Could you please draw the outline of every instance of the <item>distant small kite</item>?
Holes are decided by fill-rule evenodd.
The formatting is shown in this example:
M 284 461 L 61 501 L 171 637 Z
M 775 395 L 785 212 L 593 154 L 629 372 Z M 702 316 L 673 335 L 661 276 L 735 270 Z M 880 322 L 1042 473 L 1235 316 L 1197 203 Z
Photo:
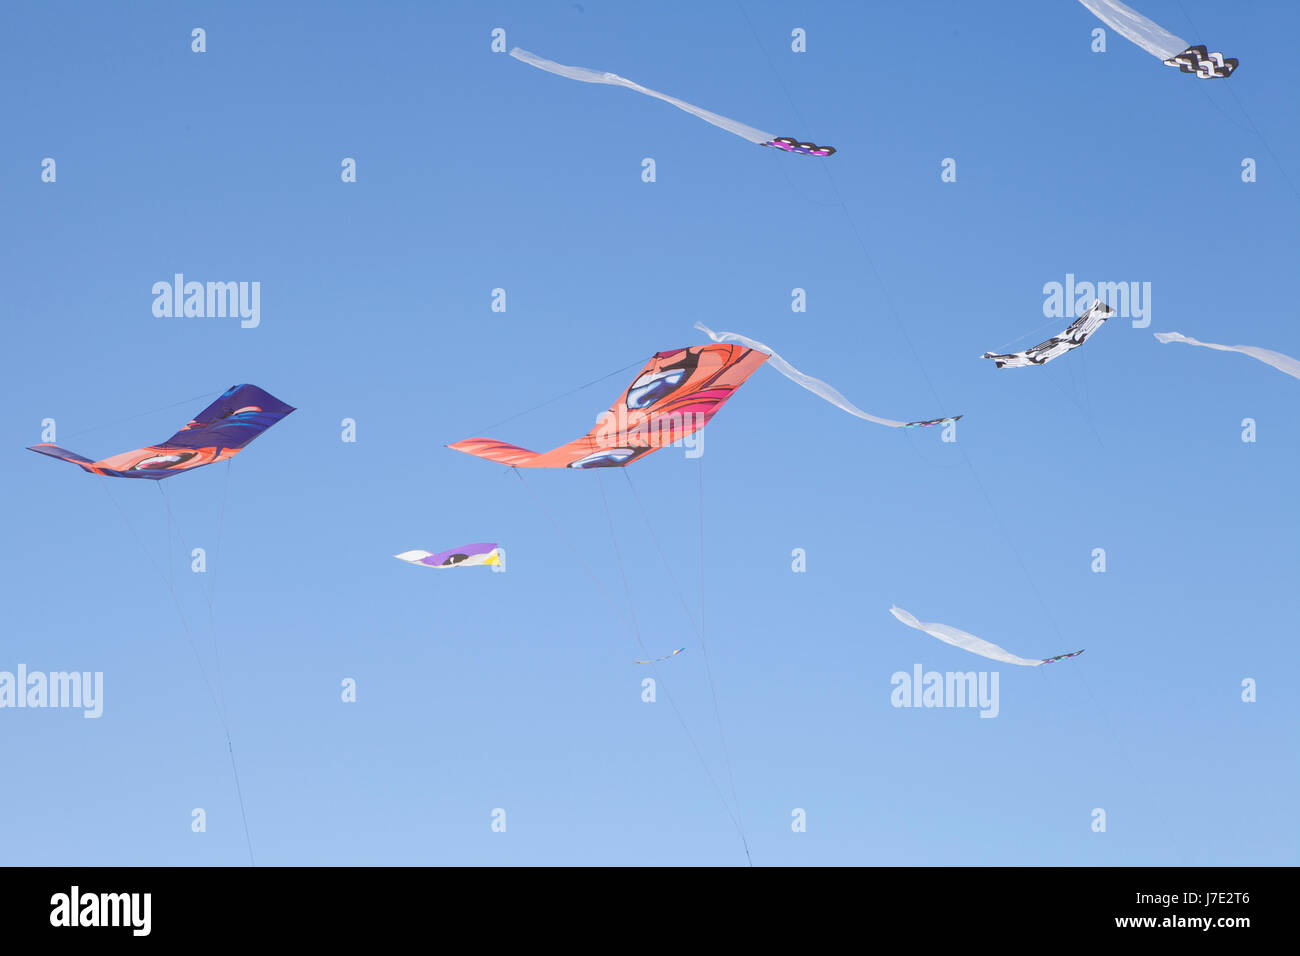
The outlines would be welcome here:
M 30 446 L 29 450 L 76 464 L 87 472 L 105 476 L 159 480 L 196 468 L 231 458 L 266 430 L 296 410 L 258 387 L 244 384 L 233 386 L 180 430 L 162 443 L 119 454 L 99 461 L 94 461 L 49 443 Z
M 1231 346 L 1202 342 L 1175 332 L 1153 334 L 1162 343 L 1178 342 L 1223 351 L 1228 351 L 1241 353 L 1265 363 L 1293 377 L 1300 379 L 1300 360 L 1279 352 L 1252 346 Z
M 1003 354 L 985 353 L 980 357 L 994 360 L 998 369 L 1009 367 L 1013 368 L 1044 364 L 1080 346 L 1100 328 L 1115 313 L 1114 309 L 1097 299 L 1090 307 L 1063 332 L 1029 349 L 1017 353 Z
M 1182 73 L 1193 73 L 1203 79 L 1230 77 L 1240 62 L 1235 58 L 1224 58 L 1220 52 L 1208 52 L 1206 45 L 1190 45 L 1183 39 L 1167 31 L 1149 19 L 1117 0 L 1080 0 L 1080 2 L 1111 28 L 1149 53 L 1161 59 L 1165 65 L 1179 68 Z
M 495 543 L 475 543 L 437 553 L 420 550 L 412 550 L 395 555 L 394 557 L 414 565 L 438 568 L 465 566 L 498 566 L 502 564 L 499 546 Z
M 669 103 L 707 122 L 761 146 L 773 147 L 799 154 L 826 157 L 836 153 L 835 147 L 822 146 L 788 137 L 779 137 L 642 86 L 613 73 L 556 63 L 519 48 L 510 50 L 511 56 L 536 68 L 578 81 L 622 86 Z
M 726 342 L 733 341 L 768 354 L 770 366 L 792 381 L 852 415 L 888 427 L 901 428 L 931 426 L 957 421 L 962 415 L 930 420 L 906 422 L 887 419 L 871 415 L 854 405 L 828 383 L 805 374 L 791 365 L 772 349 L 765 344 L 733 332 L 715 332 L 697 321 L 694 327 L 708 335 L 714 342 Z
M 687 649 L 683 647 L 672 651 L 671 653 L 660 658 L 649 660 L 640 660 L 633 662 L 637 664 L 656 663 L 665 661 Z
M 1005 663 L 1023 666 L 1035 666 L 1077 656 L 1084 650 L 1044 659 L 1028 659 L 1017 656 L 996 645 L 963 631 L 943 624 L 922 622 L 905 610 L 895 606 L 890 608 L 890 613 L 897 619 L 908 626 L 922 631 L 942 641 L 972 653 Z
M 452 443 L 449 448 L 512 467 L 583 469 L 626 466 L 703 428 L 768 356 L 764 352 L 735 345 L 699 345 L 656 353 L 611 408 L 586 435 L 546 452 L 536 452 L 491 438 L 472 438 Z

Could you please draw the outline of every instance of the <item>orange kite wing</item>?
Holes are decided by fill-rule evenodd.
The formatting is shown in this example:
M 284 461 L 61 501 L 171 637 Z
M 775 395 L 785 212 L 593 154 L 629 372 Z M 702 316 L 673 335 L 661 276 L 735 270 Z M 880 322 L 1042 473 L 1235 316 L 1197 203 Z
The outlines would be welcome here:
M 766 353 L 740 345 L 712 344 L 672 350 L 655 354 L 617 401 L 588 434 L 548 452 L 540 453 L 490 438 L 473 438 L 453 443 L 450 448 L 513 467 L 570 468 L 623 467 L 704 427 L 741 384 L 769 357 Z

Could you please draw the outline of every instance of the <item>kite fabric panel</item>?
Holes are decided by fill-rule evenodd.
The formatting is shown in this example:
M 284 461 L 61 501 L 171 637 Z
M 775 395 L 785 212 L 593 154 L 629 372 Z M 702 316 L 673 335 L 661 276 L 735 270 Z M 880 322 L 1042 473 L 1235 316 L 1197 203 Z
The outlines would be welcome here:
M 694 346 L 656 353 L 636 377 L 622 396 L 586 435 L 543 454 L 489 438 L 470 438 L 446 446 L 452 449 L 514 467 L 580 469 L 625 466 L 704 427 L 741 384 L 769 357 L 764 352 L 739 346 L 718 344 Z
M 1013 368 L 1044 364 L 1080 346 L 1110 318 L 1115 314 L 1115 310 L 1097 299 L 1090 307 L 1063 332 L 1029 349 L 1017 353 L 1003 354 L 985 353 L 980 357 L 993 359 L 998 369 L 1006 367 Z
M 669 654 L 659 658 L 655 659 L 640 660 L 633 662 L 637 664 L 657 663 L 666 661 L 686 650 L 687 648 L 683 647 L 674 650 Z
M 1149 19 L 1117 0 L 1079 0 L 1083 5 L 1110 27 L 1135 44 L 1163 61 L 1166 65 L 1176 67 L 1185 73 L 1195 73 L 1200 79 L 1227 78 L 1236 70 L 1239 61 L 1234 58 L 1224 58 L 1220 52 L 1209 52 L 1205 45 L 1193 45 L 1164 29 Z
M 944 642 L 975 654 L 1004 663 L 1025 666 L 1035 666 L 1077 656 L 1083 653 L 1082 650 L 1045 659 L 1029 659 L 1017 656 L 998 646 L 966 632 L 940 623 L 922 622 L 905 610 L 893 605 L 889 611 L 896 619 L 910 627 L 920 630 Z
M 501 566 L 501 553 L 497 543 L 475 543 L 437 553 L 420 550 L 412 550 L 395 555 L 394 557 L 413 565 L 437 568 L 465 566 Z
M 613 73 L 560 64 L 516 47 L 509 52 L 511 56 L 536 68 L 577 81 L 621 86 L 666 102 L 711 124 L 759 145 L 779 148 L 791 152 L 825 157 L 837 152 L 833 147 L 816 145 L 809 142 L 801 142 L 789 137 L 779 137 L 643 86 Z
M 715 332 L 697 321 L 693 327 L 703 332 L 716 342 L 735 342 L 768 353 L 770 366 L 792 381 L 852 415 L 887 427 L 900 428 L 928 426 L 948 423 L 960 419 L 962 415 L 931 420 L 904 422 L 878 417 L 864 411 L 851 403 L 839 392 L 827 383 L 806 374 L 792 366 L 769 346 L 740 334 L 731 332 Z
M 1202 342 L 1194 338 L 1184 336 L 1176 332 L 1153 334 L 1162 343 L 1178 342 L 1223 351 L 1238 352 L 1263 362 L 1293 377 L 1300 379 L 1300 360 L 1278 352 L 1258 347 L 1237 345 L 1233 346 Z
M 155 446 L 148 446 L 97 461 L 91 460 L 53 444 L 30 445 L 29 450 L 76 464 L 87 472 L 105 476 L 159 480 L 196 468 L 231 458 L 257 437 L 296 409 L 252 384 L 234 385 L 167 440 Z

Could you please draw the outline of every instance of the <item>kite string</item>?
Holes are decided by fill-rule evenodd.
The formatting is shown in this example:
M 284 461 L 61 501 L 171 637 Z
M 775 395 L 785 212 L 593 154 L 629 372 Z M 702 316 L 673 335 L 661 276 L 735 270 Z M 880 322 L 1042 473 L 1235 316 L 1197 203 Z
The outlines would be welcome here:
M 210 577 L 207 593 L 210 629 L 219 691 L 222 697 L 223 708 L 225 707 L 224 686 L 215 615 L 215 577 Z M 227 506 L 232 460 L 228 459 L 219 514 L 216 560 L 217 568 L 224 557 L 223 545 L 224 533 L 224 523 Z M 206 573 L 211 576 L 214 572 L 209 569 Z
M 745 834 L 709 768 L 706 760 L 694 736 L 691 732 L 669 689 L 660 676 L 657 664 L 651 663 L 657 685 L 661 686 L 673 712 L 687 737 L 711 785 L 721 801 L 725 811 L 740 835 L 749 861 L 752 866 Z M 523 476 L 518 467 L 511 467 L 539 509 L 546 517 L 589 578 L 619 618 L 628 623 L 627 617 L 581 556 L 577 548 Z M 647 658 L 651 657 L 634 623 L 631 623 L 632 631 Z M 612 518 L 606 502 L 606 513 L 613 534 Z M 617 540 L 615 536 L 615 547 L 617 553 Z M 601 489 L 604 498 L 603 483 Z
M 186 629 L 186 635 L 212 697 L 226 738 L 246 842 L 251 865 L 256 866 L 244 800 L 235 757 L 231 732 L 227 721 L 223 682 L 221 678 L 212 598 L 200 584 L 200 592 L 206 595 L 209 612 L 213 649 L 216 657 L 217 681 L 220 703 L 209 682 L 197 648 L 192 637 L 173 586 L 170 581 L 168 586 Z M 167 511 L 169 563 L 171 559 L 171 526 L 175 523 L 177 528 L 177 537 L 183 553 L 187 549 L 179 524 L 174 521 L 169 502 L 161 479 L 157 483 Z M 223 495 L 222 512 L 222 525 L 224 517 L 225 500 Z M 230 465 L 229 459 L 226 478 L 228 484 Z
M 698 635 L 711 695 L 716 723 L 733 802 L 742 830 L 743 840 L 743 817 L 741 810 L 717 695 L 715 682 L 712 675 L 704 629 L 704 602 L 705 598 L 704 561 L 702 461 L 701 457 L 699 487 L 700 513 L 700 618 L 698 623 L 689 608 L 683 590 L 679 584 L 646 509 L 631 479 L 630 472 L 626 467 L 622 469 L 631 493 L 646 524 L 650 537 L 665 568 L 684 612 L 692 628 Z M 748 846 L 745 840 L 748 858 Z
M 753 865 L 748 846 L 747 838 L 738 817 L 739 808 L 733 813 L 725 795 L 718 784 L 698 743 L 665 683 L 662 688 L 709 781 L 741 838 L 749 865 Z M 618 565 L 633 622 L 633 633 L 647 658 L 651 656 L 643 642 L 635 622 L 634 604 L 630 585 L 623 562 L 603 480 L 597 471 L 597 480 Z M 649 661 L 655 673 L 656 684 L 662 683 L 656 662 Z
M 704 511 L 703 476 L 703 457 L 701 453 L 697 470 L 698 504 L 700 531 L 699 537 L 700 547 L 700 636 L 702 653 L 724 760 L 737 816 L 740 821 L 742 839 L 745 843 L 746 854 L 749 859 L 748 843 L 744 840 L 743 821 L 733 768 L 730 758 L 716 688 L 716 683 L 712 674 L 710 658 L 708 654 L 705 624 L 706 609 Z M 752 868 L 752 857 L 749 862 Z
M 546 400 L 536 405 L 476 430 L 473 434 L 482 435 L 504 424 L 531 413 L 569 396 L 574 394 L 630 369 L 642 365 L 644 361 L 638 361 L 611 372 L 589 382 Z
M 199 590 L 207 604 L 210 630 L 210 639 L 214 655 L 214 669 L 216 677 L 216 685 L 223 712 L 227 712 L 215 614 L 215 586 L 214 581 L 209 588 L 199 584 Z M 223 491 L 219 515 L 218 544 L 217 551 L 214 556 L 214 564 L 220 561 L 225 515 L 232 462 L 228 458 L 223 484 Z M 180 544 L 182 554 L 190 551 L 178 521 L 174 520 L 169 504 L 169 500 L 164 492 L 164 502 L 167 503 L 169 527 L 175 524 L 177 539 Z M 213 576 L 213 570 L 206 567 L 206 560 L 204 575 Z M 158 487 L 163 488 L 161 480 Z
M 508 469 L 516 474 L 538 508 L 544 515 L 568 548 L 577 562 L 592 583 L 618 617 L 632 628 L 633 633 L 637 634 L 635 624 L 629 622 L 622 609 L 583 559 L 580 552 L 523 476 L 519 468 L 512 466 Z M 637 639 L 640 645 L 640 638 L 638 634 Z
M 155 572 L 168 588 L 190 648 L 193 654 L 205 687 L 213 704 L 227 741 L 241 812 L 245 836 L 251 864 L 256 866 L 243 798 L 229 728 L 223 710 L 205 669 L 182 606 L 171 583 L 158 567 L 151 554 L 139 536 L 133 524 L 107 485 L 103 485 L 105 492 L 135 541 Z M 168 504 L 168 550 L 170 559 L 171 545 L 170 529 L 171 523 L 170 508 Z M 166 505 L 166 497 L 159 478 L 159 488 Z
M 634 636 L 638 644 L 647 657 L 651 656 L 641 637 L 636 619 L 635 606 L 630 586 L 621 557 L 617 534 L 613 524 L 612 517 L 604 487 L 604 483 L 598 468 L 596 477 L 602 500 L 613 547 L 622 580 L 628 607 L 628 612 Z
M 208 692 L 223 728 L 226 729 L 226 722 L 213 687 L 193 639 L 189 625 L 181 604 L 171 584 L 159 568 L 135 530 L 133 525 L 107 486 L 103 486 L 111 501 L 131 533 L 137 544 L 145 554 L 151 565 L 167 588 L 182 624 L 187 641 L 195 657 L 204 685 Z
M 1288 174 L 1285 167 L 1273 150 L 1270 144 L 1237 94 L 1229 81 L 1225 85 L 1229 94 L 1234 100 L 1250 125 L 1250 129 L 1257 137 L 1267 152 L 1293 193 L 1300 199 L 1300 192 Z M 1180 0 L 1179 5 L 1181 11 L 1196 35 L 1202 35 Z M 1221 113 L 1237 126 L 1225 112 L 1220 109 Z M 1202 92 L 1210 99 L 1208 92 L 1202 87 Z
M 1049 319 L 1041 325 L 998 346 L 994 349 L 988 350 L 995 353 L 1001 354 L 1006 347 L 1036 334 L 1049 327 L 1059 324 L 1063 320 L 1059 317 L 1054 317 Z
M 211 391 L 177 402 L 107 422 L 77 431 L 65 436 L 64 440 L 77 437 L 81 435 L 166 410 L 184 405 L 190 405 L 194 402 L 223 394 L 219 391 Z

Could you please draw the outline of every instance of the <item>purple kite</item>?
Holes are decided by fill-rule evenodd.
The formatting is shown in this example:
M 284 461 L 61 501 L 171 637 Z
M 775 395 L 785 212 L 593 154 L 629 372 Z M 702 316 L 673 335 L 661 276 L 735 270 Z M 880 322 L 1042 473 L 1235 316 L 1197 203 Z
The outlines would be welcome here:
M 437 553 L 420 550 L 407 551 L 393 556 L 410 564 L 436 568 L 483 565 L 496 566 L 503 566 L 502 553 L 497 543 L 475 543 Z

